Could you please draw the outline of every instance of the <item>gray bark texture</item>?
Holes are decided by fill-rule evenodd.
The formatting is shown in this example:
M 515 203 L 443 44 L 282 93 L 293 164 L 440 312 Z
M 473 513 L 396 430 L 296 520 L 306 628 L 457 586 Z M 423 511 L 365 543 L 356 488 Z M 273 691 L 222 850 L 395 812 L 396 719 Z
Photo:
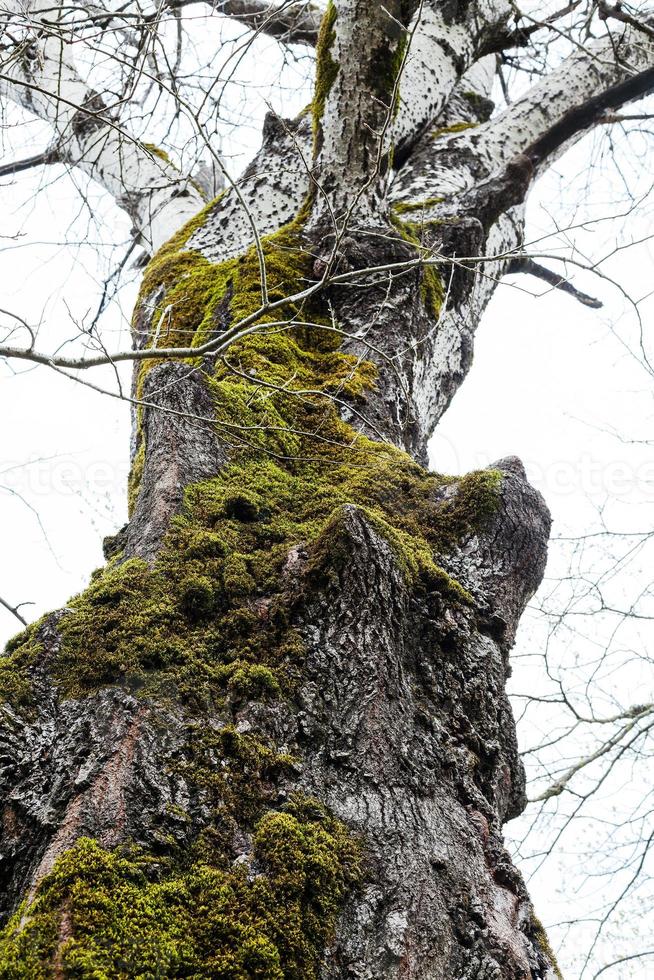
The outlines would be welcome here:
M 519 460 L 510 458 L 495 464 L 502 477 L 499 505 L 490 523 L 450 555 L 449 567 L 476 598 L 474 607 L 457 606 L 436 589 L 408 589 L 392 546 L 354 503 L 334 515 L 329 548 L 315 559 L 301 546 L 290 552 L 286 572 L 289 604 L 306 652 L 302 681 L 291 704 L 233 703 L 202 717 L 202 727 L 218 731 L 229 725 L 290 749 L 297 763 L 273 790 L 277 806 L 298 790 L 320 800 L 364 842 L 363 883 L 346 901 L 319 972 L 324 978 L 543 978 L 553 974 L 523 881 L 502 845 L 502 824 L 525 807 L 524 774 L 517 752 L 514 721 L 505 692 L 509 653 L 518 619 L 544 568 L 550 517 L 542 499 L 528 484 Z M 57 623 L 71 611 L 50 616 L 39 629 L 40 652 L 29 673 L 38 710 L 28 719 L 8 710 L 2 743 L 3 843 L 2 880 L 3 912 L 9 913 L 82 835 L 110 849 L 127 840 L 157 854 L 190 847 L 213 817 L 207 787 L 193 787 L 177 763 L 197 754 L 198 714 L 181 703 L 163 705 L 119 685 L 107 686 L 82 700 L 56 697 L 47 666 L 61 642 Z M 249 857 L 251 833 L 246 820 L 230 829 L 233 861 Z M 444 493 L 443 504 L 457 491 Z
M 519 125 L 492 113 L 487 55 L 511 36 L 509 4 L 338 1 L 329 5 L 316 43 L 316 8 L 295 4 L 274 30 L 318 47 L 316 91 L 311 111 L 292 121 L 268 115 L 261 149 L 240 180 L 160 249 L 146 270 L 134 320 L 136 364 L 131 521 L 104 546 L 108 561 L 83 594 L 12 641 L 1 664 L 0 817 L 3 833 L 0 860 L 0 977 L 186 977 L 228 980 L 549 980 L 560 975 L 519 873 L 503 845 L 502 826 L 525 807 L 525 780 L 505 685 L 519 618 L 543 576 L 550 523 L 547 507 L 514 457 L 467 477 L 449 478 L 426 471 L 427 440 L 471 366 L 474 333 L 494 289 L 522 242 L 525 194 L 537 173 L 607 109 L 648 89 L 650 39 L 626 39 L 631 70 L 579 54 L 510 108 Z M 225 5 L 265 24 L 265 3 Z

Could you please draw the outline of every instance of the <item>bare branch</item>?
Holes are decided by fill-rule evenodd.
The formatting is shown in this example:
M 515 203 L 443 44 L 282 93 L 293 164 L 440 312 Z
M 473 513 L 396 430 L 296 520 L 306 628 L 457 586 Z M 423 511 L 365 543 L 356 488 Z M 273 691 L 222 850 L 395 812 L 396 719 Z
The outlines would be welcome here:
M 33 156 L 5 164 L 0 165 L 0 177 L 10 176 L 36 167 L 54 163 L 62 161 L 56 146 Z
M 216 11 L 241 23 L 255 31 L 269 35 L 287 44 L 301 44 L 311 46 L 316 44 L 323 13 L 322 8 L 313 3 L 300 0 L 286 0 L 279 5 L 263 0 L 219 0 L 211 5 Z M 187 5 L 190 0 L 170 0 L 168 6 L 172 9 L 179 9 Z
M 574 298 L 584 305 L 594 309 L 599 309 L 603 305 L 601 301 L 575 288 L 570 281 L 536 262 L 528 256 L 518 256 L 511 261 L 506 270 L 506 274 L 523 273 L 533 276 L 547 283 L 554 288 L 566 293 Z
M 27 601 L 20 603 L 16 606 L 13 606 L 3 598 L 0 595 L 0 605 L 1 605 L 16 618 L 20 621 L 23 626 L 28 626 L 28 622 L 19 611 L 22 606 L 34 604 Z
M 618 2 L 614 5 L 609 4 L 604 0 L 599 0 L 598 7 L 598 13 L 601 20 L 615 19 L 645 34 L 650 38 L 654 38 L 654 28 L 645 22 L 627 13 Z

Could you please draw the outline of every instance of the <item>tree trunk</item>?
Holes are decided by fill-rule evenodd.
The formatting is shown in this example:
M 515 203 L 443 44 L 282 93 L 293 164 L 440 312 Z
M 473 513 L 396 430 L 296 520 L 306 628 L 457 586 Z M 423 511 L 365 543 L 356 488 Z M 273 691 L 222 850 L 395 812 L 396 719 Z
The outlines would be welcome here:
M 268 117 L 261 151 L 244 178 L 177 233 L 148 266 L 134 319 L 135 346 L 148 354 L 136 366 L 131 522 L 107 546 L 108 563 L 79 598 L 14 639 L 2 667 L 2 911 L 7 921 L 0 949 L 0 976 L 167 977 L 512 980 L 560 975 L 519 874 L 502 845 L 502 826 L 525 806 L 524 778 L 505 686 L 517 623 L 543 572 L 549 527 L 548 511 L 514 457 L 459 479 L 426 471 L 426 441 L 470 366 L 474 330 L 507 261 L 501 255 L 521 242 L 523 197 L 541 158 L 527 152 L 567 109 L 552 86 L 549 112 L 533 120 L 525 146 L 488 118 L 488 77 L 478 67 L 461 82 L 461 66 L 472 61 L 464 10 L 430 19 L 428 35 L 442 54 L 439 88 L 411 104 L 409 118 L 392 112 L 405 49 L 398 25 L 409 31 L 416 4 L 389 4 L 393 16 L 353 1 L 328 10 L 322 29 L 314 110 L 293 121 Z M 363 26 L 372 41 L 361 55 Z
M 414 375 L 402 362 L 375 361 L 375 351 L 413 337 L 428 349 L 438 288 L 419 267 L 396 281 L 333 286 L 282 311 L 292 328 L 269 327 L 237 342 L 225 359 L 144 364 L 137 383 L 142 399 L 133 520 L 109 548 L 117 552 L 86 593 L 15 640 L 4 674 L 9 701 L 3 751 L 3 902 L 6 915 L 22 904 L 5 932 L 3 976 L 44 975 L 419 978 L 547 977 L 554 969 L 519 873 L 502 847 L 501 825 L 524 807 L 524 778 L 504 686 L 518 617 L 542 576 L 549 523 L 546 508 L 514 458 L 458 481 L 429 474 L 392 443 L 424 455 L 411 387 Z M 191 325 L 204 343 L 259 303 L 256 252 L 218 267 L 175 243 L 147 274 L 136 326 L 141 335 L 172 304 L 170 331 Z M 293 227 L 265 242 L 270 294 L 299 292 L 322 257 L 320 244 Z M 342 268 L 404 262 L 412 247 L 389 227 L 381 253 L 368 236 L 350 239 Z M 344 339 L 330 328 L 335 322 L 347 335 L 371 323 L 365 341 Z M 219 204 L 202 220 L 215 223 Z

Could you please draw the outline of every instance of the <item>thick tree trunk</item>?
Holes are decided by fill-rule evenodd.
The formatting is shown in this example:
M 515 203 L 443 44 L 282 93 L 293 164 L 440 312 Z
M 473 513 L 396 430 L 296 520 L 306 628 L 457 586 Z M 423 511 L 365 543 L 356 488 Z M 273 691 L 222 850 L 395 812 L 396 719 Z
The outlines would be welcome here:
M 397 3 L 383 9 L 349 0 L 327 9 L 318 49 L 318 79 L 312 112 L 292 121 L 268 117 L 261 151 L 241 181 L 178 232 L 147 268 L 134 320 L 135 347 L 149 353 L 136 367 L 131 521 L 107 546 L 108 563 L 82 595 L 14 640 L 0 670 L 3 716 L 0 811 L 3 821 L 0 976 L 344 978 L 438 980 L 546 980 L 558 972 L 519 873 L 502 846 L 502 825 L 525 806 L 524 781 L 505 684 L 518 619 L 543 574 L 550 518 L 516 458 L 456 480 L 425 471 L 426 441 L 469 368 L 476 325 L 522 233 L 522 201 L 536 168 L 575 134 L 561 85 L 549 80 L 548 104 L 530 116 L 538 91 L 513 106 L 521 130 L 487 118 L 489 79 L 482 46 L 507 24 L 510 8 Z M 598 79 L 579 55 L 577 91 L 585 99 Z M 542 138 L 564 120 L 563 132 L 544 147 Z M 413 98 L 397 96 L 402 71 Z M 412 50 L 405 39 L 425 15 Z M 174 196 L 160 202 L 169 221 Z M 631 49 L 631 64 L 650 53 Z
M 524 778 L 504 686 L 517 619 L 542 575 L 550 519 L 514 458 L 458 481 L 428 474 L 392 443 L 423 456 L 425 427 L 417 424 L 415 353 L 390 363 L 378 353 L 411 338 L 431 357 L 438 288 L 419 267 L 392 280 L 364 274 L 354 293 L 346 282 L 282 310 L 292 329 L 269 326 L 236 342 L 224 358 L 144 365 L 136 385 L 142 397 L 132 520 L 108 550 L 116 555 L 85 594 L 14 641 L 4 675 L 7 724 L 3 741 L 3 905 L 6 916 L 18 908 L 5 933 L 1 975 L 288 977 L 546 978 L 555 970 L 522 881 L 502 845 L 501 825 L 524 806 Z M 199 344 L 219 336 L 260 303 L 257 252 L 221 267 L 188 248 L 175 242 L 147 273 L 135 329 L 145 337 L 170 306 L 168 329 L 182 333 L 190 323 Z M 265 241 L 270 295 L 298 292 L 326 259 L 323 244 L 298 227 Z M 339 268 L 406 262 L 414 253 L 412 244 L 389 226 L 381 250 L 370 233 L 349 238 Z M 334 323 L 348 336 L 368 324 L 367 334 L 352 340 L 333 333 Z M 201 220 L 216 224 L 220 203 Z M 459 304 L 470 296 L 462 280 Z
M 53 696 L 47 669 L 62 641 L 55 618 L 36 631 L 41 645 L 31 670 L 35 714 L 29 720 L 16 714 L 4 772 L 12 789 L 5 802 L 5 902 L 11 907 L 69 855 L 81 864 L 79 837 L 94 837 L 105 850 L 130 840 L 145 849 L 155 879 L 170 877 L 169 860 L 190 874 L 183 858 L 211 834 L 211 867 L 267 875 L 268 867 L 257 858 L 252 829 L 272 814 L 284 814 L 295 793 L 319 801 L 346 825 L 361 849 L 362 864 L 357 886 L 345 896 L 337 925 L 321 903 L 337 885 L 337 869 L 328 868 L 329 881 L 308 879 L 306 900 L 330 927 L 324 956 L 282 951 L 282 975 L 340 977 L 547 977 L 549 959 L 521 879 L 502 846 L 501 825 L 524 805 L 524 775 L 516 753 L 514 725 L 504 690 L 510 643 L 519 613 L 542 573 L 548 519 L 542 500 L 530 489 L 517 460 L 499 462 L 496 503 L 475 528 L 469 526 L 445 563 L 475 598 L 464 602 L 451 581 L 437 577 L 408 578 L 391 533 L 353 501 L 336 509 L 315 543 L 296 542 L 288 551 L 278 596 L 256 595 L 236 608 L 248 622 L 235 654 L 246 658 L 208 708 L 186 690 L 178 698 L 169 675 L 158 694 L 131 692 L 119 678 L 80 699 Z M 91 902 L 106 870 L 95 854 L 98 864 L 82 865 L 90 895 L 75 897 L 76 862 L 58 897 L 63 963 L 75 962 L 66 942 L 90 949 L 89 960 L 117 976 L 124 960 L 128 977 L 139 975 L 144 966 L 117 927 L 105 949 L 114 912 L 89 928 L 75 903 Z M 273 687 L 273 673 L 258 674 L 248 650 L 252 631 L 268 629 L 270 615 L 289 616 L 296 642 L 291 653 L 292 693 L 283 699 Z M 484 480 L 433 491 L 436 515 L 465 492 L 468 506 L 476 506 Z M 294 905 L 292 894 L 277 896 L 276 920 L 261 931 L 278 943 Z M 232 976 L 211 968 L 215 951 L 198 944 L 195 976 Z M 47 929 L 28 909 L 21 921 L 29 944 Z M 273 969 L 259 973 L 246 960 L 237 976 L 277 976 Z M 401 513 L 408 502 L 397 487 L 388 504 Z M 295 872 L 291 834 L 282 857 Z M 75 926 L 65 926 L 67 902 L 76 909 Z M 92 620 L 80 636 L 97 646 Z M 242 912 L 235 899 L 226 911 L 237 923 Z M 156 928 L 152 924 L 144 939 L 156 948 Z M 189 975 L 164 966 L 161 976 Z M 152 683 L 151 668 L 146 668 L 145 689 Z

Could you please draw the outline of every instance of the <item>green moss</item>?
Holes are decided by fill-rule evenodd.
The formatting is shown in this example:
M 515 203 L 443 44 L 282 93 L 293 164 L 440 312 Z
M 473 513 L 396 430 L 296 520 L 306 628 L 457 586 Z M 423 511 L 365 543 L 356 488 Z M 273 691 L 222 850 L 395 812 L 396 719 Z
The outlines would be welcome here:
M 279 785 L 298 772 L 297 761 L 285 752 L 277 751 L 274 746 L 264 743 L 257 735 L 240 733 L 231 725 L 218 730 L 198 721 L 192 723 L 188 732 L 189 755 L 179 765 L 179 770 L 187 785 L 201 790 L 205 804 L 214 813 L 212 822 L 197 843 L 197 852 L 203 861 L 227 868 L 231 862 L 226 859 L 231 847 L 230 828 L 238 827 L 248 832 L 279 798 Z M 232 676 L 244 668 L 237 662 L 229 671 Z M 274 696 L 272 691 L 266 691 L 266 697 Z
M 394 117 L 400 106 L 400 92 L 395 90 L 397 80 L 407 48 L 408 34 L 396 18 L 384 14 L 386 21 L 386 32 L 382 35 L 377 48 L 368 59 L 371 71 L 368 83 L 374 99 L 381 107 L 391 107 Z M 337 77 L 339 66 L 331 54 L 336 36 L 335 28 L 337 9 L 333 0 L 329 1 L 323 17 L 316 47 L 316 79 L 312 104 L 314 144 L 314 157 L 319 152 L 321 145 L 321 124 L 327 99 Z
M 400 451 L 362 439 L 359 454 L 345 460 L 339 447 L 329 444 L 321 456 L 285 464 L 257 454 L 226 466 L 214 479 L 187 488 L 185 511 L 174 520 L 153 570 L 137 558 L 108 566 L 69 606 L 71 611 L 58 622 L 62 645 L 48 665 L 62 694 L 79 697 L 104 685 L 119 683 L 145 695 L 163 698 L 184 696 L 188 705 L 198 711 L 249 691 L 252 697 L 290 696 L 302 672 L 303 648 L 292 626 L 293 604 L 303 598 L 286 596 L 284 570 L 290 550 L 300 543 L 323 568 L 338 561 L 344 506 L 355 504 L 390 543 L 409 585 L 439 591 L 446 601 L 472 604 L 472 597 L 439 566 L 439 558 L 486 524 L 496 509 L 501 476 L 496 470 L 466 475 L 441 501 L 438 493 L 452 481 L 424 471 Z M 14 650 L 0 664 L 0 680 L 8 700 L 23 704 L 29 696 L 28 672 L 40 647 L 32 629 L 14 643 Z M 341 551 L 349 559 L 349 542 L 345 539 Z
M 431 133 L 432 139 L 437 139 L 441 137 L 461 132 L 477 126 L 479 124 L 473 122 L 461 121 L 462 122 L 455 123 L 447 127 L 436 128 Z
M 487 519 L 497 495 L 498 477 L 485 473 L 465 477 L 452 499 L 439 503 L 438 492 L 448 480 L 420 469 L 404 452 L 360 436 L 340 417 L 331 394 L 344 395 L 355 402 L 375 386 L 375 367 L 343 352 L 321 297 L 301 302 L 287 302 L 311 281 L 313 259 L 302 237 L 302 216 L 263 242 L 269 295 L 282 306 L 259 316 L 259 330 L 234 343 L 227 358 L 218 359 L 205 376 L 214 400 L 216 425 L 232 459 L 212 480 L 187 488 L 183 513 L 174 519 L 153 569 L 136 559 L 108 566 L 70 606 L 71 612 L 58 623 L 62 643 L 48 667 L 63 696 L 79 697 L 106 684 L 121 684 L 150 697 L 184 697 L 194 711 L 222 704 L 248 688 L 262 696 L 290 696 L 302 672 L 303 648 L 290 624 L 297 597 L 287 596 L 284 569 L 290 550 L 297 546 L 320 551 L 345 505 L 356 504 L 391 542 L 399 564 L 411 586 L 436 589 L 449 601 L 471 603 L 473 598 L 441 569 L 440 557 Z M 213 203 L 163 247 L 146 271 L 142 297 L 159 301 L 153 329 L 157 331 L 161 313 L 170 310 L 165 329 L 192 347 L 261 310 L 260 262 L 255 250 L 216 266 L 185 247 L 190 234 L 205 221 Z M 25 704 L 30 689 L 26 678 L 40 646 L 30 638 L 0 665 L 0 680 L 11 702 Z M 421 289 L 426 306 L 437 319 L 442 303 L 442 284 L 435 267 L 423 268 Z M 131 479 L 132 506 L 138 490 L 145 450 L 141 439 Z M 414 226 L 395 217 L 395 225 L 402 237 L 420 247 Z M 140 386 L 151 364 L 141 367 Z
M 533 925 L 532 928 L 534 939 L 546 957 L 553 970 L 555 975 L 559 980 L 563 980 L 563 975 L 560 969 L 555 955 L 550 944 L 547 934 L 540 920 L 534 916 L 532 920 Z
M 439 272 L 435 265 L 431 264 L 422 266 L 420 289 L 424 306 L 430 313 L 435 322 L 439 321 L 445 296 L 445 291 L 443 281 Z M 431 258 L 433 250 L 423 245 L 425 233 L 434 222 L 415 221 L 403 220 L 398 213 L 391 213 L 391 220 L 394 228 L 403 239 L 414 245 L 427 258 Z M 396 205 L 394 212 L 399 209 Z
M 256 521 L 260 514 L 259 507 L 257 502 L 253 495 L 244 491 L 236 491 L 235 493 L 227 496 L 223 504 L 223 512 L 226 517 L 235 519 L 244 522 Z
M 257 823 L 252 838 L 252 855 L 258 874 L 248 875 L 247 864 L 221 869 L 192 859 L 187 865 L 161 861 L 142 851 L 107 851 L 94 841 L 84 837 L 58 859 L 51 873 L 41 882 L 32 901 L 20 908 L 0 937 L 0 978 L 39 980 L 55 976 L 107 978 L 114 977 L 219 977 L 234 980 L 312 980 L 317 977 L 323 948 L 331 937 L 343 898 L 359 879 L 359 849 L 344 827 L 314 802 L 297 797 L 281 811 L 266 813 Z
M 293 392 L 307 389 L 324 393 L 324 413 L 328 411 L 327 396 L 333 392 L 358 396 L 373 385 L 377 373 L 373 365 L 338 351 L 340 340 L 329 319 L 316 303 L 289 304 L 258 316 L 258 331 L 230 349 L 229 360 L 220 361 L 209 380 L 215 397 L 217 423 L 227 443 L 252 448 L 259 448 L 284 456 L 296 456 L 302 449 L 295 432 L 304 429 L 308 407 L 315 406 L 317 395 L 299 402 Z M 259 311 L 262 297 L 259 257 L 254 247 L 238 258 L 215 265 L 183 246 L 197 225 L 195 220 L 166 245 L 146 270 L 140 302 L 152 297 L 162 297 L 152 319 L 157 345 L 197 347 Z M 301 217 L 263 241 L 269 299 L 275 303 L 305 288 L 312 280 L 312 258 L 301 238 Z M 139 432 L 139 448 L 130 485 L 132 507 L 136 498 L 142 470 L 142 438 Z M 144 362 L 136 391 L 142 392 L 144 378 L 156 361 Z M 315 429 L 320 423 L 316 416 L 309 425 Z M 346 430 L 341 426 L 336 437 L 343 436 Z
M 434 561 L 433 538 L 432 545 L 427 537 L 415 534 L 415 527 L 409 529 L 390 524 L 376 509 L 361 508 L 365 518 L 391 545 L 397 562 L 407 581 L 411 583 L 421 582 L 424 587 L 440 592 L 445 598 L 459 604 L 474 605 L 473 596 Z M 351 560 L 351 539 L 348 531 L 345 511 L 341 508 L 335 512 L 320 534 L 314 544 L 309 572 L 311 578 L 320 580 L 327 585 L 332 582 L 339 587 L 339 571 L 347 567 Z
M 282 693 L 280 685 L 275 674 L 271 669 L 260 664 L 247 664 L 233 671 L 230 677 L 228 685 L 231 693 L 241 700 L 257 701 L 272 698 L 280 697 Z
M 494 103 L 489 99 L 473 91 L 463 91 L 460 96 L 467 102 L 477 118 L 479 124 L 489 120 L 494 109 Z
M 329 0 L 322 20 L 316 47 L 316 77 L 312 107 L 313 130 L 314 140 L 314 155 L 318 150 L 320 145 L 321 123 L 327 99 L 336 79 L 340 65 L 332 57 L 331 50 L 335 40 L 335 26 L 337 11 L 333 0 Z
M 207 576 L 189 575 L 181 584 L 179 601 L 182 611 L 192 621 L 198 621 L 207 618 L 213 610 L 215 601 L 215 585 Z
M 502 478 L 501 472 L 497 470 L 482 470 L 469 473 L 458 482 L 456 493 L 439 508 L 435 516 L 438 535 L 444 547 L 452 546 L 466 539 L 488 524 L 497 509 Z
M 0 658 L 0 702 L 6 702 L 19 709 L 28 709 L 32 701 L 32 687 L 29 674 L 43 648 L 37 636 L 40 623 L 35 623 L 8 641 L 5 648 L 5 655 Z
M 128 479 L 128 492 L 127 496 L 128 506 L 128 513 L 129 517 L 133 514 L 141 483 L 145 461 L 145 447 L 141 438 L 132 463 Z
M 161 160 L 167 165 L 172 166 L 172 162 L 168 153 L 152 143 L 142 143 L 143 147 L 152 155 Z
M 247 556 L 237 553 L 231 553 L 225 560 L 223 566 L 223 580 L 225 591 L 231 596 L 245 596 L 256 592 L 256 581 L 248 570 L 249 560 Z
M 401 237 L 414 245 L 426 259 L 432 259 L 434 249 L 427 244 L 431 233 L 442 223 L 440 219 L 426 218 L 424 214 L 443 200 L 438 197 L 432 197 L 415 202 L 399 202 L 393 205 L 391 216 L 392 224 Z M 424 305 L 435 321 L 439 320 L 445 297 L 444 283 L 438 269 L 434 264 L 424 265 L 421 271 L 421 293 Z
M 442 202 L 444 198 L 435 196 L 423 199 L 424 200 L 413 202 L 398 202 L 393 205 L 393 210 L 395 214 L 400 215 L 413 212 L 422 212 L 431 208 Z

